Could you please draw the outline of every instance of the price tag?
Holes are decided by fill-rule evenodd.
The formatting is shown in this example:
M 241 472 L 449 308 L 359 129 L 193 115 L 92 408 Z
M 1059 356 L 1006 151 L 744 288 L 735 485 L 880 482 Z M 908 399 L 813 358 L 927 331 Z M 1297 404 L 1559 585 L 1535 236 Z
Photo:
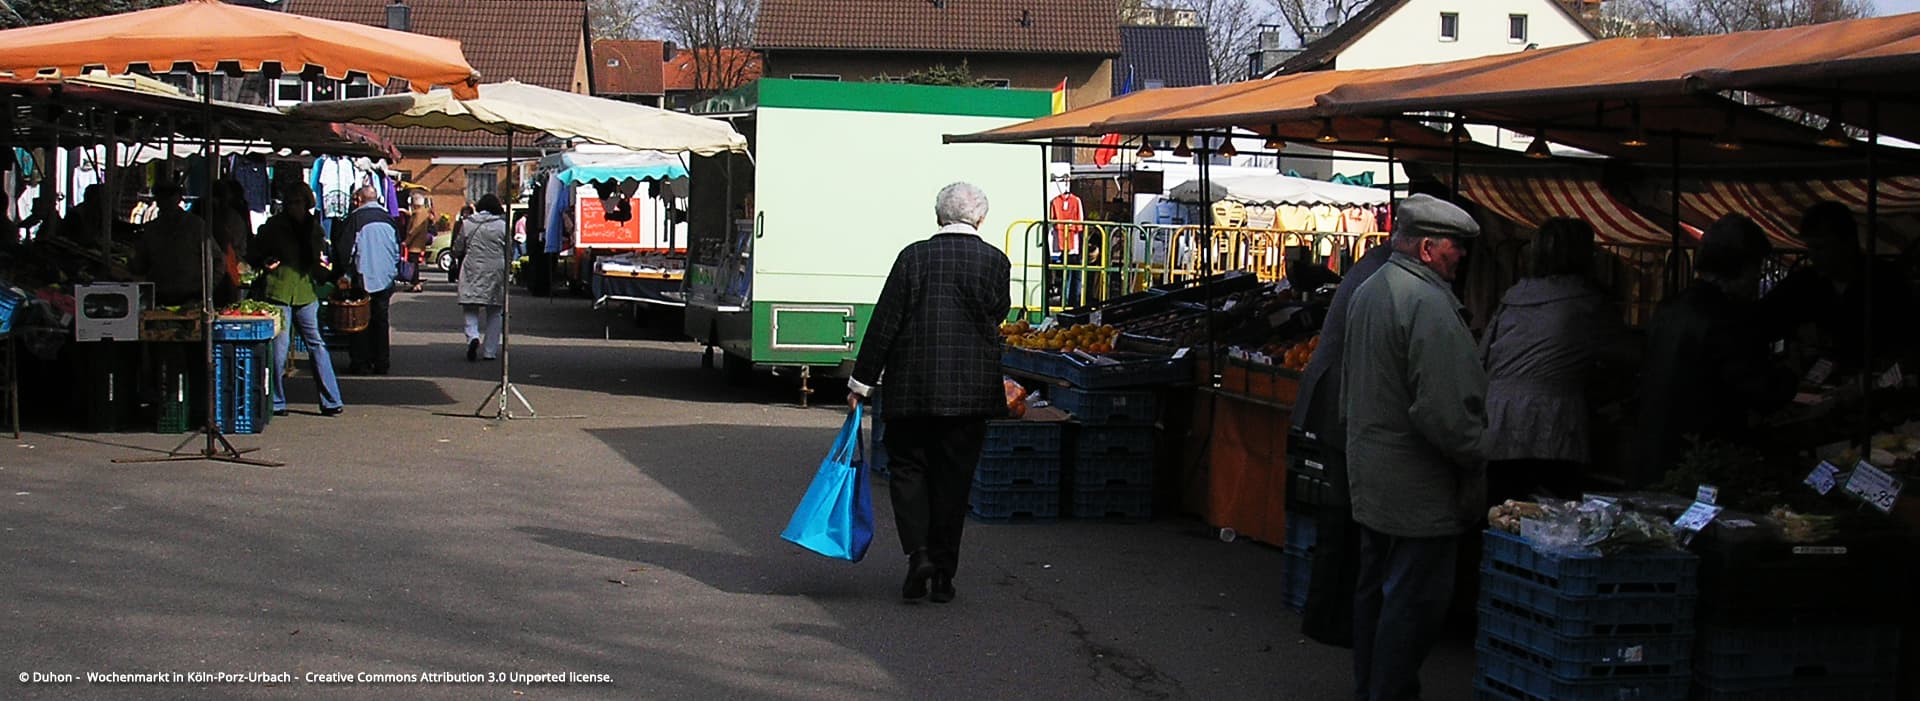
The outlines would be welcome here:
M 1103 325 L 1102 321 L 1103 319 L 1103 310 L 1096 310 L 1090 314 L 1090 323 L 1097 326 Z
M 1860 498 L 1884 513 L 1890 513 L 1903 486 L 1899 480 L 1869 463 L 1862 461 L 1856 465 L 1855 469 L 1843 487 L 1846 491 Z
M 1834 369 L 1834 365 L 1830 360 L 1823 358 L 1818 360 L 1810 367 L 1805 376 L 1806 383 L 1818 385 L 1824 384 L 1831 375 Z
M 1898 362 L 1885 372 L 1880 375 L 1876 382 L 1877 388 L 1889 388 L 1898 387 L 1905 381 Z
M 1717 504 L 1718 487 L 1711 485 L 1702 484 L 1697 487 L 1695 501 L 1709 505 Z
M 1699 531 L 1709 524 L 1720 514 L 1724 507 L 1696 501 L 1674 523 L 1675 528 L 1686 531 Z
M 1838 468 L 1826 461 L 1821 461 L 1806 478 L 1803 482 L 1811 487 L 1818 493 L 1824 495 L 1829 494 L 1836 485 L 1839 472 Z
M 1755 522 L 1745 519 L 1727 519 L 1729 520 L 1719 522 L 1725 527 L 1730 528 L 1751 528 L 1756 526 Z
M 1187 354 L 1190 348 L 1183 347 L 1176 350 L 1172 356 L 1172 358 L 1177 359 L 1184 358 Z

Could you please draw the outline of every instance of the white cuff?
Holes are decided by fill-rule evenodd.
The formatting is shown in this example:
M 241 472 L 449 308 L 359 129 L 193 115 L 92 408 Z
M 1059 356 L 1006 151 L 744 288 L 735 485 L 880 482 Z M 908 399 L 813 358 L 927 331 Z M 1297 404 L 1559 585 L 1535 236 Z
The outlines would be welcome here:
M 854 378 L 848 377 L 848 387 L 851 392 L 862 397 L 869 397 L 874 388 L 861 382 Z

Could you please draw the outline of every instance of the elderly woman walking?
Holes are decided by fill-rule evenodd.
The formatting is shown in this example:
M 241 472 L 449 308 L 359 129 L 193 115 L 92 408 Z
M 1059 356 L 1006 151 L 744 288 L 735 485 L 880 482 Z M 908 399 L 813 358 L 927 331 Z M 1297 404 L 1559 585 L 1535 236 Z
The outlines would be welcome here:
M 502 203 L 497 196 L 488 193 L 475 204 L 476 213 L 464 218 L 454 246 L 454 257 L 461 261 L 457 300 L 463 308 L 467 343 L 466 358 L 471 362 L 483 357 L 489 360 L 497 359 L 500 347 L 505 297 L 507 252 L 510 247 Z

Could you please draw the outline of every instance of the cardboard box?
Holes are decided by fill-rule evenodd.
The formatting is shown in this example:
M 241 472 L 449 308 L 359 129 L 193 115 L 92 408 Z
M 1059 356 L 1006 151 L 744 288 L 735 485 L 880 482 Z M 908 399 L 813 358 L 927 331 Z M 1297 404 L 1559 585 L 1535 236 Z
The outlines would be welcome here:
M 139 341 L 141 329 L 141 312 L 152 308 L 154 294 L 152 283 L 104 283 L 75 286 L 76 314 L 74 322 L 75 340 L 82 342 L 109 340 Z

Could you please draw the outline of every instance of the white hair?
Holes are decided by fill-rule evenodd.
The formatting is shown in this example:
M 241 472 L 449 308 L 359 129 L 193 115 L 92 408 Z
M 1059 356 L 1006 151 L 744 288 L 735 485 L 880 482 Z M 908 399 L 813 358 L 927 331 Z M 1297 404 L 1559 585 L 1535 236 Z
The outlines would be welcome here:
M 988 201 L 986 195 L 978 187 L 966 182 L 955 182 L 941 189 L 936 198 L 935 210 L 938 224 L 942 226 L 958 223 L 962 223 L 977 227 L 985 220 L 988 210 Z

